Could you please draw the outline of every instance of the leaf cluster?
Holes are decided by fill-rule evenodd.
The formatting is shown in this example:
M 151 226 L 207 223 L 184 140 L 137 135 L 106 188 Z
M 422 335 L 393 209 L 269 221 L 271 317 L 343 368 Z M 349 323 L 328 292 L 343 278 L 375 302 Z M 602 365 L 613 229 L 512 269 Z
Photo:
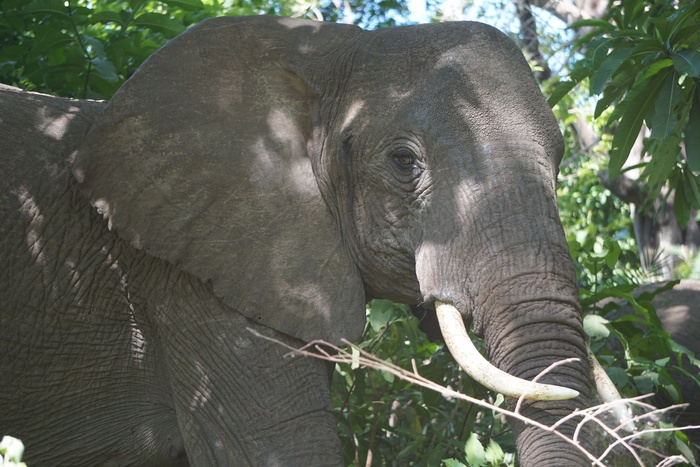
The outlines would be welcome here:
M 639 259 L 629 207 L 601 185 L 598 174 L 601 169 L 599 159 L 580 154 L 572 154 L 561 168 L 557 192 L 560 217 L 565 231 L 568 245 L 577 270 L 579 285 L 583 290 L 594 290 L 612 283 L 642 283 L 645 278 Z M 571 136 L 568 130 L 564 135 Z
M 697 176 L 700 171 L 700 117 L 700 3 L 689 1 L 683 2 L 635 0 L 614 4 L 605 20 L 584 20 L 574 24 L 572 28 L 591 29 L 576 44 L 585 54 L 574 67 L 567 80 L 561 81 L 551 94 L 549 101 L 552 106 L 584 79 L 588 79 L 591 96 L 599 96 L 593 117 L 607 116 L 607 127 L 614 132 L 610 153 L 609 170 L 611 180 L 620 174 L 644 123 L 652 131 L 645 143 L 645 152 L 651 157 L 644 165 L 642 176 L 653 194 L 658 194 L 666 181 L 676 190 L 674 207 L 682 226 L 688 223 L 690 208 L 700 208 L 700 182 Z
M 649 281 L 648 273 L 643 271 L 640 264 L 629 215 L 619 215 L 628 211 L 628 206 L 600 185 L 597 174 L 600 170 L 599 158 L 572 153 L 561 170 L 558 192 L 560 212 L 571 254 L 578 271 L 582 309 L 584 314 L 584 329 L 590 340 L 590 346 L 624 397 L 661 392 L 669 403 L 681 403 L 688 395 L 686 385 L 681 386 L 678 382 L 681 377 L 700 382 L 697 371 L 689 376 L 689 365 L 700 363 L 690 351 L 677 344 L 663 328 L 652 303 L 654 296 L 671 287 L 673 283 L 652 293 L 633 293 L 641 284 Z M 666 435 L 657 434 L 655 440 L 646 440 L 647 446 L 656 445 L 661 452 L 680 452 L 692 459 L 688 449 L 690 442 L 683 432 L 670 432 Z M 601 146 L 605 147 L 609 143 L 605 140 Z
M 697 391 L 700 387 L 700 360 L 687 348 L 675 342 L 663 328 L 652 302 L 655 296 L 672 288 L 679 281 L 674 281 L 652 291 L 634 294 L 636 285 L 611 285 L 593 292 L 582 291 L 582 307 L 584 311 L 584 329 L 590 340 L 590 348 L 605 367 L 607 373 L 623 397 L 655 393 L 663 394 L 671 404 L 683 404 L 685 394 L 678 382 L 681 377 L 692 382 Z M 690 459 L 694 458 L 689 450 L 690 442 L 683 432 L 676 430 L 657 442 L 665 442 Z
M 513 462 L 515 448 L 511 433 L 504 419 L 465 402 L 446 399 L 435 391 L 395 378 L 389 373 L 378 372 L 364 368 L 351 368 L 338 364 L 333 382 L 333 395 L 346 465 L 363 465 L 368 457 L 372 457 L 372 465 L 383 466 L 401 465 L 434 466 L 449 458 L 465 465 L 488 465 L 471 463 L 480 452 L 472 435 L 476 432 L 486 445 L 491 459 L 499 458 L 501 462 Z M 377 356 L 404 368 L 416 368 L 421 375 L 444 386 L 484 399 L 492 397 L 484 388 L 474 382 L 463 373 L 443 345 L 429 342 L 418 328 L 416 319 L 406 306 L 395 304 L 386 300 L 374 300 L 368 306 L 368 319 L 364 335 L 358 345 Z M 502 404 L 501 396 L 495 403 Z
M 265 13 L 285 14 L 294 2 L 274 2 L 266 0 L 227 2 L 227 7 L 221 0 L 119 0 L 115 1 L 97 0 L 0 0 L 0 82 L 16 86 L 28 90 L 75 98 L 109 99 L 149 55 L 188 27 L 207 18 L 223 15 L 247 15 Z

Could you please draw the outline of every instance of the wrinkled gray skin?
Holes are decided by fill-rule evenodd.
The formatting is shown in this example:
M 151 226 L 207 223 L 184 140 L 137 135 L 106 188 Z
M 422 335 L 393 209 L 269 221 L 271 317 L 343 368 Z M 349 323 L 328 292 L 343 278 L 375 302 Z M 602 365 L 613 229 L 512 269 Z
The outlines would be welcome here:
M 555 182 L 563 140 L 524 59 L 510 40 L 492 28 L 474 23 L 443 23 L 366 32 L 352 26 L 267 17 L 209 19 L 169 43 L 149 59 L 108 103 L 74 101 L 4 89 L 0 98 L 0 234 L 0 366 L 3 372 L 0 431 L 23 438 L 32 465 L 171 465 L 177 462 L 199 465 L 337 465 L 342 463 L 329 394 L 328 367 L 317 359 L 283 358 L 286 349 L 250 335 L 248 327 L 297 347 L 312 339 L 358 338 L 363 328 L 365 301 L 377 296 L 411 304 L 442 301 L 454 304 L 485 339 L 492 364 L 528 380 L 559 359 L 578 357 L 580 362 L 558 367 L 541 380 L 581 391 L 576 400 L 526 403 L 521 411 L 546 424 L 590 403 L 591 388 L 574 271 L 556 209 Z M 522 465 L 589 465 L 572 447 L 531 427 L 513 423 Z

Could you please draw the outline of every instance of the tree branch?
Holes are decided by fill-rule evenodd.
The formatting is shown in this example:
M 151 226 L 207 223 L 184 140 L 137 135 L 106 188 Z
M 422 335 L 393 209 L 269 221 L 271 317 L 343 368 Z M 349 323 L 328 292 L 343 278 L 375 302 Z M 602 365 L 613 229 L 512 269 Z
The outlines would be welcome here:
M 579 427 L 588 422 L 596 424 L 613 440 L 613 445 L 620 445 L 632 455 L 639 465 L 643 465 L 630 441 L 645 434 L 683 429 L 700 429 L 700 425 L 677 428 L 660 428 L 648 429 L 621 436 L 621 432 L 630 421 L 614 428 L 609 427 L 598 418 L 601 414 L 611 411 L 614 404 L 627 403 L 653 410 L 653 406 L 640 402 L 645 396 L 621 400 L 573 412 L 552 426 L 545 425 L 522 415 L 518 410 L 512 411 L 499 407 L 442 386 L 419 375 L 415 364 L 412 372 L 374 356 L 347 341 L 343 342 L 351 348 L 351 352 L 323 341 L 313 341 L 298 349 L 259 333 L 248 327 L 249 332 L 258 337 L 277 343 L 290 350 L 289 356 L 307 356 L 337 363 L 359 365 L 391 373 L 404 380 L 438 392 L 445 397 L 460 399 L 532 425 L 551 433 L 576 447 L 591 461 L 592 465 L 604 466 L 603 461 L 611 449 L 607 450 L 597 458 L 577 441 L 578 430 L 572 439 L 556 429 L 566 420 L 580 417 Z M 631 422 L 647 422 L 653 419 L 648 413 L 633 418 Z M 663 410 L 672 410 L 680 406 L 673 406 Z M 682 456 L 673 456 L 674 461 Z
M 522 48 L 527 61 L 535 64 L 533 72 L 538 81 L 541 82 L 547 79 L 551 76 L 551 70 L 547 62 L 540 51 L 535 17 L 532 15 L 532 11 L 530 5 L 530 0 L 515 0 L 517 14 L 520 22 L 520 35 L 523 42 Z

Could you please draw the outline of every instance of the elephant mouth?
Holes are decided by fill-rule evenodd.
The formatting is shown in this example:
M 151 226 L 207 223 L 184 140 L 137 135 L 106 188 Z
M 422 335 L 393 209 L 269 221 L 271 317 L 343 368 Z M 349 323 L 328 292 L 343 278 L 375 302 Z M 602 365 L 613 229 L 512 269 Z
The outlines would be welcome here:
M 435 309 L 437 318 L 443 338 L 454 359 L 470 377 L 487 388 L 507 396 L 532 400 L 562 400 L 574 398 L 579 395 L 578 391 L 560 386 L 537 383 L 513 376 L 497 368 L 486 360 L 477 349 L 468 335 L 467 330 L 461 315 L 455 306 L 445 302 L 435 301 Z M 614 385 L 610 379 L 589 350 L 589 358 L 597 391 L 603 402 L 612 403 L 621 398 Z M 621 419 L 627 419 L 627 414 L 623 408 L 616 407 L 616 412 Z

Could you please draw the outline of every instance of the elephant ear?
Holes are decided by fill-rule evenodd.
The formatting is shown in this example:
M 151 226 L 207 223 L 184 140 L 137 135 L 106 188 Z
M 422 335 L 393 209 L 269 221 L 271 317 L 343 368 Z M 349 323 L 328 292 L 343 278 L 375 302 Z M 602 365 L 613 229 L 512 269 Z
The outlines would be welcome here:
M 208 20 L 180 35 L 149 58 L 118 92 L 96 122 L 76 157 L 73 172 L 84 193 L 120 236 L 139 249 L 178 266 L 203 281 L 210 282 L 220 301 L 258 322 L 305 341 L 322 338 L 336 343 L 341 338 L 357 339 L 363 330 L 365 295 L 359 271 L 345 249 L 334 215 L 322 197 L 309 154 L 314 147 L 313 108 L 318 86 L 295 72 L 320 60 L 330 50 L 361 32 L 355 27 L 271 17 L 231 18 Z

